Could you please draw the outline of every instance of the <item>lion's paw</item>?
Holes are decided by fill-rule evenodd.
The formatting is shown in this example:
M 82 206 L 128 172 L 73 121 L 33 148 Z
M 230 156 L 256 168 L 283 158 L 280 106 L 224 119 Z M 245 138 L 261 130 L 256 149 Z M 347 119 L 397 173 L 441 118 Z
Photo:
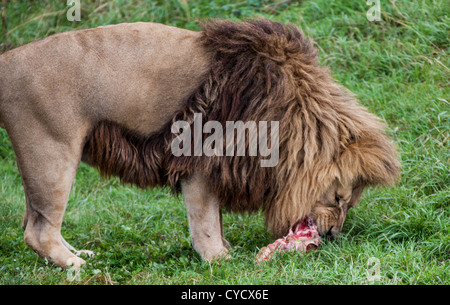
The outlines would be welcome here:
M 81 268 L 81 266 L 86 264 L 86 261 L 79 257 L 75 256 L 66 260 L 66 263 L 67 267 L 71 268 L 74 270 L 79 271 Z

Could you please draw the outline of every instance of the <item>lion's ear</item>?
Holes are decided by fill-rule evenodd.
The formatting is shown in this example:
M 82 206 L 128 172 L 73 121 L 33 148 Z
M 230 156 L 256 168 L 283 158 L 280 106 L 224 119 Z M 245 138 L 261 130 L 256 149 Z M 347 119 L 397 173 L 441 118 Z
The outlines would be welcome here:
M 346 149 L 341 155 L 338 162 L 341 173 L 342 179 L 346 181 L 360 181 L 365 185 L 382 185 L 386 186 L 394 184 L 400 175 L 400 163 L 397 157 L 397 152 L 394 146 L 384 134 L 370 134 L 368 135 L 362 135 L 359 139 L 348 145 Z

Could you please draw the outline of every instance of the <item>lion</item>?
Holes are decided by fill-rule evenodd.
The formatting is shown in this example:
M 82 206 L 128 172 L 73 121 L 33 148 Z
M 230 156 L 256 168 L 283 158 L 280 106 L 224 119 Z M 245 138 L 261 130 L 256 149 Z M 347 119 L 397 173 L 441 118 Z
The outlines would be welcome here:
M 400 166 L 395 148 L 384 131 L 385 127 L 381 120 L 359 104 L 355 96 L 332 78 L 328 69 L 319 65 L 317 52 L 312 43 L 297 27 L 260 18 L 236 22 L 218 19 L 201 22 L 201 31 L 191 31 L 154 23 L 127 23 L 59 33 L 6 52 L 0 56 L 0 125 L 6 129 L 14 149 L 25 192 L 26 208 L 23 223 L 25 243 L 43 258 L 60 267 L 80 266 L 86 263 L 61 235 L 61 226 L 71 187 L 81 161 L 97 168 L 104 177 L 118 176 L 123 183 L 136 185 L 141 188 L 168 187 L 176 194 L 182 194 L 186 207 L 193 248 L 207 261 L 226 256 L 231 245 L 225 240 L 222 225 L 222 210 L 240 213 L 263 210 L 266 228 L 275 236 L 282 236 L 299 220 L 310 215 L 317 222 L 320 234 L 334 236 L 341 232 L 347 210 L 357 204 L 364 188 L 373 185 L 393 185 L 399 175 Z M 192 125 L 194 114 L 202 114 L 203 122 L 215 120 L 224 124 L 228 121 L 278 121 L 279 163 L 272 167 L 262 167 L 259 163 L 265 156 L 173 156 L 169 146 L 176 136 L 171 130 L 172 123 L 182 120 Z M 245 144 L 247 150 L 251 142 L 247 140 Z

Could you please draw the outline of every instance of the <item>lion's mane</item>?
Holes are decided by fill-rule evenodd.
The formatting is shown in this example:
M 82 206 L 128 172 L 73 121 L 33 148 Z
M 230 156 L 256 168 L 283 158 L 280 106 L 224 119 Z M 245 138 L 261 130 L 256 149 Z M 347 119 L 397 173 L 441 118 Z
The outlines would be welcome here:
M 335 82 L 327 69 L 318 65 L 317 53 L 311 40 L 307 38 L 293 25 L 285 25 L 264 19 L 257 19 L 244 22 L 214 20 L 202 23 L 202 33 L 200 41 L 211 55 L 210 71 L 204 78 L 204 82 L 186 101 L 184 108 L 174 114 L 172 122 L 166 122 L 159 132 L 148 136 L 137 134 L 111 122 L 101 122 L 92 132 L 84 149 L 90 163 L 98 167 L 103 176 L 118 175 L 123 182 L 136 184 L 140 187 L 167 186 L 179 192 L 180 179 L 198 171 L 208 178 L 212 190 L 226 209 L 236 212 L 263 210 L 266 217 L 266 225 L 275 236 L 283 235 L 300 219 L 308 215 L 315 203 L 335 179 L 361 185 L 392 184 L 399 174 L 399 164 L 394 147 L 386 136 L 382 122 L 359 104 L 353 94 Z M 220 121 L 225 127 L 225 121 L 279 121 L 279 163 L 274 167 L 260 167 L 261 156 L 185 156 L 175 157 L 170 150 L 170 144 L 175 135 L 171 133 L 171 123 L 181 120 L 189 122 L 194 132 L 193 120 L 194 113 L 203 113 L 203 124 L 210 120 Z

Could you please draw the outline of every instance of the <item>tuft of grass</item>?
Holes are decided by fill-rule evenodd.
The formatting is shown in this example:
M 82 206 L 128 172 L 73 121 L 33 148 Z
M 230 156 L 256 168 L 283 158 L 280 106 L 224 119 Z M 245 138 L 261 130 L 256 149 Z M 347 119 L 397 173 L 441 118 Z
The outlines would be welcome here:
M 381 1 L 381 22 L 369 22 L 365 15 L 369 8 L 364 1 L 299 1 L 171 0 L 165 1 L 81 0 L 81 22 L 67 22 L 65 1 L 31 1 L 11 0 L 0 3 L 3 22 L 0 31 L 0 52 L 58 32 L 124 22 L 152 21 L 198 31 L 197 18 L 224 18 L 238 20 L 248 17 L 262 16 L 286 23 L 294 23 L 315 40 L 323 65 L 328 66 L 339 82 L 357 94 L 362 104 L 386 121 L 388 131 L 399 150 L 403 167 L 401 182 L 394 188 L 371 188 L 366 191 L 359 206 L 349 211 L 343 234 L 335 241 L 324 240 L 318 250 L 306 254 L 288 253 L 262 265 L 254 264 L 254 258 L 259 249 L 273 241 L 265 229 L 262 215 L 224 215 L 225 236 L 233 246 L 231 260 L 209 263 L 203 262 L 191 247 L 186 213 L 181 198 L 175 198 L 165 189 L 146 191 L 123 185 L 116 179 L 103 180 L 94 169 L 82 164 L 79 169 L 66 212 L 62 232 L 66 239 L 77 248 L 93 250 L 97 254 L 82 271 L 80 281 L 70 282 L 66 272 L 48 265 L 24 245 L 21 225 L 25 204 L 21 182 L 12 148 L 5 131 L 0 129 L 0 284 L 449 284 L 450 235 L 449 114 L 449 25 L 448 4 L 444 0 L 394 1 Z M 369 277 L 374 268 L 370 261 L 377 261 L 380 272 L 375 280 Z

